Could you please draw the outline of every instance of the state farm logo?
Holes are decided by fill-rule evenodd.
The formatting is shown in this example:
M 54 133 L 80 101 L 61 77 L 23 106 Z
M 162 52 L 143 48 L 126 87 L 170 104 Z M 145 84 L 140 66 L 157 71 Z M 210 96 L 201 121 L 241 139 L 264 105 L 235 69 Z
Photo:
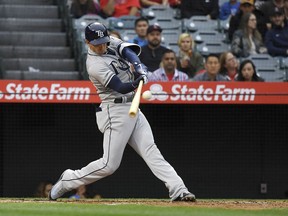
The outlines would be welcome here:
M 224 84 L 219 84 L 212 88 L 210 87 L 205 88 L 203 84 L 193 88 L 189 88 L 185 83 L 184 85 L 178 84 L 172 85 L 171 90 L 167 90 L 163 89 L 162 85 L 158 84 L 151 84 L 150 89 L 153 95 L 150 100 L 155 100 L 164 101 L 168 100 L 173 101 L 219 101 L 227 102 L 234 101 L 255 101 L 256 89 L 252 88 L 239 88 L 235 87 L 233 88 L 229 88 Z M 166 92 L 171 92 L 169 94 Z
M 8 83 L 5 90 L 0 91 L 0 99 L 9 100 L 43 100 L 41 101 L 50 100 L 56 100 L 60 101 L 65 100 L 89 100 L 90 94 L 91 91 L 89 87 L 65 87 L 58 83 L 54 83 L 47 87 L 40 87 L 37 83 L 32 86 L 24 86 L 21 84 L 12 83 Z

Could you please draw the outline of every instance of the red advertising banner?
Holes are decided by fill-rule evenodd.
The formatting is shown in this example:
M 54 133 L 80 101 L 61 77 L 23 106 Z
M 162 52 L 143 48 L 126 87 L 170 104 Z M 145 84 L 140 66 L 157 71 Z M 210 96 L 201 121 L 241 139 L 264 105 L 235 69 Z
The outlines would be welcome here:
M 288 83 L 264 82 L 201 82 L 151 82 L 144 86 L 143 91 L 150 90 L 153 95 L 149 101 L 141 99 L 141 103 L 166 104 L 288 104 Z M 11 80 L 0 80 L 0 103 L 101 103 L 100 99 L 95 88 L 90 81 L 33 81 Z

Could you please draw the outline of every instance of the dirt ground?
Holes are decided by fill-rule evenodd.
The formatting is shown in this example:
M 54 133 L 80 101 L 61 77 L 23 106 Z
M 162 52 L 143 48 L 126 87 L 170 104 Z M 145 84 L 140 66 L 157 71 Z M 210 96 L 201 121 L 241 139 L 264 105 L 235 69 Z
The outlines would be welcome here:
M 132 204 L 139 205 L 162 206 L 182 206 L 189 207 L 187 206 L 196 207 L 221 208 L 236 209 L 249 209 L 249 210 L 253 209 L 257 210 L 260 209 L 283 208 L 288 208 L 288 200 L 222 200 L 218 199 L 212 200 L 197 200 L 197 202 L 172 202 L 168 200 L 152 199 L 92 199 L 80 200 L 60 199 L 57 201 L 49 201 L 45 199 L 21 198 L 10 199 L 1 198 L 0 203 L 35 202 L 35 203 L 40 202 L 49 202 L 54 203 L 58 202 L 73 203 L 80 203 L 104 205 L 119 205 Z

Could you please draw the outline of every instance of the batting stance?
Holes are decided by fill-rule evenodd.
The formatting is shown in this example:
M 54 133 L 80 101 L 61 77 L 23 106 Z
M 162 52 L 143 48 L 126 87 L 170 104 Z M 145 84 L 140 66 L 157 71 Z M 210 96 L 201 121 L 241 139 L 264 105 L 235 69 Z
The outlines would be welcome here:
M 122 40 L 109 36 L 106 28 L 103 24 L 95 22 L 88 25 L 85 30 L 85 37 L 88 47 L 88 52 L 86 65 L 90 80 L 96 88 L 102 102 L 96 111 L 96 117 L 98 128 L 104 134 L 103 145 L 103 157 L 90 163 L 81 169 L 77 170 L 68 169 L 63 172 L 59 180 L 53 187 L 49 195 L 50 200 L 55 200 L 60 197 L 65 193 L 82 185 L 86 185 L 99 180 L 114 173 L 119 166 L 127 143 L 142 157 L 153 173 L 156 177 L 164 182 L 169 191 L 169 195 L 172 201 L 195 201 L 195 196 L 189 192 L 183 182 L 174 169 L 163 157 L 155 144 L 151 128 L 143 113 L 139 109 L 135 118 L 130 118 L 128 114 L 135 90 L 142 79 L 145 85 L 147 82 L 147 71 L 144 66 L 140 61 L 138 57 L 142 49 L 136 44 L 123 42 Z M 131 65 L 133 65 L 134 71 L 131 70 Z

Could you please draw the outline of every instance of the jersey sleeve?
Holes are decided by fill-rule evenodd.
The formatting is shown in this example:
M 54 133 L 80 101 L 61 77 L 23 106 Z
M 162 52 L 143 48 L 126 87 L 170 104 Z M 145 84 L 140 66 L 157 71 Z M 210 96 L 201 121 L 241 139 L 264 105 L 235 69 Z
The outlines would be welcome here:
M 136 56 L 139 56 L 141 52 L 141 48 L 138 44 L 126 42 L 122 41 L 122 40 L 112 36 L 110 36 L 110 43 L 109 47 L 113 47 L 116 51 L 117 49 L 118 54 L 122 57 L 122 52 L 125 47 L 128 47 L 138 55 Z
M 115 74 L 114 72 L 110 70 L 110 69 L 106 63 L 104 62 L 99 62 L 95 63 L 88 68 L 87 69 L 88 72 L 90 77 L 99 81 L 103 86 L 107 87 L 112 78 Z

